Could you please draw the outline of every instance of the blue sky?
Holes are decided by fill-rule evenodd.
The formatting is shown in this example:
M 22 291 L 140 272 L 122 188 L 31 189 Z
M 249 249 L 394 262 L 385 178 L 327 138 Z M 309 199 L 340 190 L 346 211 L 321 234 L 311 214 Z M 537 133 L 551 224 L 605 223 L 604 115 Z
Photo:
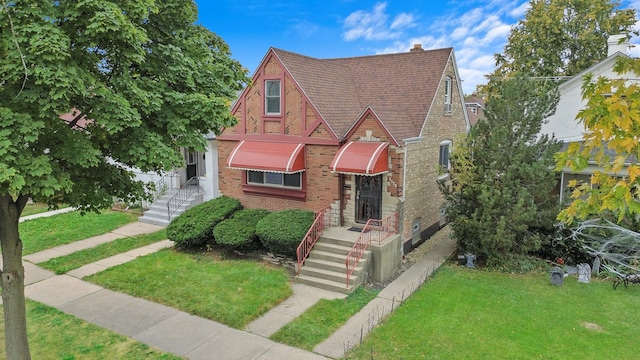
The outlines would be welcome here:
M 199 11 L 199 22 L 222 37 L 230 46 L 233 57 L 253 73 L 270 46 L 318 58 L 336 58 L 408 51 L 414 44 L 419 43 L 426 49 L 432 48 L 453 47 L 465 94 L 472 93 L 477 83 L 485 83 L 484 75 L 492 71 L 495 64 L 493 54 L 502 52 L 512 25 L 524 17 L 529 1 L 497 0 L 480 1 L 470 0 L 457 1 L 433 0 L 393 1 L 317 0 L 196 0 Z M 623 1 L 623 7 L 640 9 L 640 0 Z M 640 47 L 636 46 L 633 50 L 634 57 L 640 55 Z M 632 43 L 640 42 L 636 37 Z

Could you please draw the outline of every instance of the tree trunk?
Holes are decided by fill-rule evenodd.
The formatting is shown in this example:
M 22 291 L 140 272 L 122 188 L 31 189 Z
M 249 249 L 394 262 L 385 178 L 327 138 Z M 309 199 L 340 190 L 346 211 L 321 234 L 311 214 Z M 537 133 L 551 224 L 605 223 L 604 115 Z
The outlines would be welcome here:
M 0 272 L 5 329 L 5 344 L 6 358 L 13 360 L 30 360 L 30 354 L 27 336 L 24 285 L 24 268 L 22 264 L 22 243 L 20 239 L 18 227 L 20 214 L 26 203 L 27 198 L 21 195 L 15 202 L 9 194 L 0 195 L 0 243 L 2 251 L 3 268 Z

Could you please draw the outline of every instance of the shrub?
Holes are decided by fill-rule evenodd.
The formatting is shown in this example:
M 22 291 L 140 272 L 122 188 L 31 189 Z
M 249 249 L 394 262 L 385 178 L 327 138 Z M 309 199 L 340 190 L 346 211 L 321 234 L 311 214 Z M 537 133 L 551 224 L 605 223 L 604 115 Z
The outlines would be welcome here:
M 213 229 L 218 223 L 232 215 L 236 211 L 242 209 L 240 202 L 236 199 L 224 196 L 221 196 L 217 198 L 198 205 L 186 211 L 171 222 L 167 228 L 167 237 L 176 243 L 176 247 L 185 248 L 202 246 L 212 239 L 212 233 Z
M 258 222 L 256 228 L 256 232 L 262 243 L 269 251 L 277 254 L 289 256 L 294 256 L 297 248 L 300 243 L 313 223 L 315 216 L 313 212 L 302 210 L 283 210 L 285 211 L 275 212 L 268 215 Z
M 213 231 L 214 238 L 216 243 L 224 247 L 235 250 L 244 251 L 250 251 L 259 248 L 261 244 L 256 234 L 256 226 L 259 221 L 270 213 L 268 210 L 260 209 L 242 209 L 233 214 L 230 218 L 223 221 L 216 225 Z

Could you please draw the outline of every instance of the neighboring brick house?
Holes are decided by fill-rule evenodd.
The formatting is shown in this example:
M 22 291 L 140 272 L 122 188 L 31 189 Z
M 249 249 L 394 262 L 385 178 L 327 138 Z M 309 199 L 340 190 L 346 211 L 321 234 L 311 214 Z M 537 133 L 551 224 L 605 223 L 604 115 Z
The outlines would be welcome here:
M 479 96 L 475 94 L 470 95 L 465 98 L 465 103 L 467 110 L 467 112 L 471 126 L 474 126 L 480 119 L 484 118 L 484 112 L 485 102 L 484 98 Z
M 444 203 L 436 181 L 442 174 L 439 164 L 448 167 L 448 158 L 455 135 L 468 131 L 469 125 L 453 48 L 424 50 L 417 44 L 411 51 L 403 53 L 332 59 L 318 59 L 274 48 L 269 49 L 253 76 L 252 85 L 243 91 L 231 111 L 238 121 L 236 126 L 225 129 L 217 139 L 219 166 L 219 189 L 222 194 L 237 198 L 248 208 L 322 210 L 330 205 L 334 222 L 346 226 L 357 226 L 372 218 L 381 219 L 398 211 L 400 220 L 400 232 L 406 249 L 427 238 L 442 226 L 441 209 Z

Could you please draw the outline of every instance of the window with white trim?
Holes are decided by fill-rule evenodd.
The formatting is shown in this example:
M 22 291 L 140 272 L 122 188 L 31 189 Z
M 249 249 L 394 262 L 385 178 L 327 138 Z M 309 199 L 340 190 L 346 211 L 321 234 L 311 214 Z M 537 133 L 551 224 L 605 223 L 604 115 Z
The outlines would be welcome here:
M 254 185 L 295 189 L 301 189 L 302 179 L 302 173 L 300 172 L 291 174 L 257 171 L 247 170 L 247 184 Z
M 445 79 L 445 85 L 444 92 L 445 90 L 444 99 L 444 109 L 445 113 L 451 113 L 452 109 L 452 78 L 447 76 Z
M 439 165 L 442 171 L 449 172 L 450 168 L 450 154 L 452 142 L 449 140 L 445 140 L 447 141 L 443 141 L 440 143 L 439 152 Z
M 265 115 L 280 115 L 281 111 L 281 93 L 280 80 L 265 80 Z

